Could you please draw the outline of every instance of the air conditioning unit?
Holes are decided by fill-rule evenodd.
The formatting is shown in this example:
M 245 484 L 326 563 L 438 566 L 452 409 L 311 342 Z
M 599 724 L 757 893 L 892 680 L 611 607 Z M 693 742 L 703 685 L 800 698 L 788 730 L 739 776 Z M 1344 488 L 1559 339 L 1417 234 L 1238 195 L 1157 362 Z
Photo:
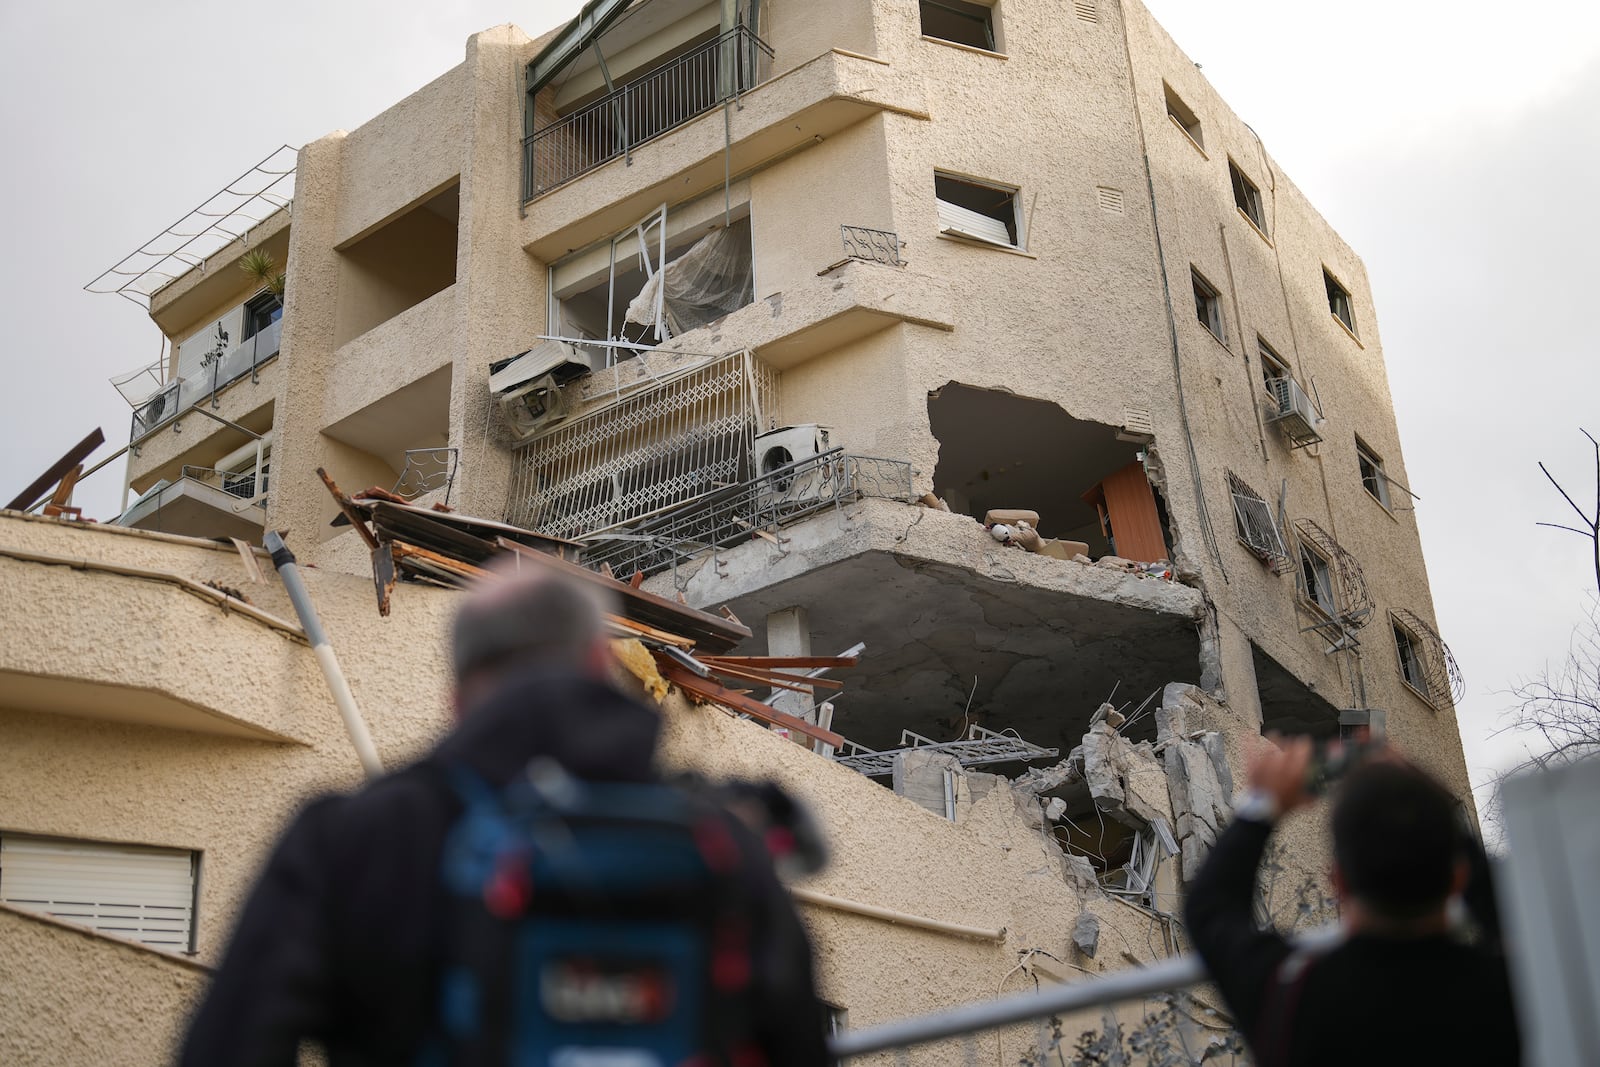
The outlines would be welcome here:
M 489 390 L 500 408 L 506 424 L 518 443 L 524 443 L 568 416 L 571 409 L 561 390 L 565 384 L 592 371 L 591 357 L 565 342 L 550 341 L 490 366 Z
M 757 497 L 762 506 L 803 502 L 818 499 L 829 489 L 831 472 L 821 465 L 813 465 L 796 470 L 784 470 L 791 465 L 816 457 L 830 450 L 829 429 L 815 424 L 805 424 L 772 430 L 756 436 L 754 453 L 758 475 L 762 478 Z
M 1268 380 L 1268 386 L 1272 397 L 1276 402 L 1276 411 L 1268 414 L 1267 422 L 1278 427 L 1284 434 L 1293 449 L 1318 443 L 1323 439 L 1318 429 L 1323 420 L 1312 399 L 1298 382 L 1288 376 Z

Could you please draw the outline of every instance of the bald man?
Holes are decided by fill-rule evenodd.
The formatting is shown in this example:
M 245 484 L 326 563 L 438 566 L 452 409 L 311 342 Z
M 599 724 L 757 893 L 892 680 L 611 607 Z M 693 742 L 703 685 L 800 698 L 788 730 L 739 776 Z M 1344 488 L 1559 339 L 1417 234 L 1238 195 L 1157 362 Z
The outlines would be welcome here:
M 293 1065 L 302 1041 L 323 1046 L 331 1067 L 426 1062 L 440 1040 L 441 969 L 449 951 L 440 851 L 464 804 L 447 783 L 462 773 L 499 789 L 541 758 L 584 782 L 655 784 L 659 715 L 610 685 L 611 658 L 603 620 L 611 606 L 594 587 L 543 572 L 497 576 L 466 596 L 451 633 L 455 729 L 420 761 L 349 796 L 326 797 L 309 804 L 284 834 L 243 911 L 227 952 L 189 1029 L 181 1062 L 190 1065 Z M 751 1066 L 808 1067 L 826 1062 L 824 1010 L 814 991 L 810 945 L 789 900 L 752 834 L 739 875 L 751 911 L 753 1010 L 739 1026 L 753 1036 Z M 466 1062 L 522 1062 L 489 1055 Z M 715 1067 L 723 1057 L 713 1052 L 700 1062 Z

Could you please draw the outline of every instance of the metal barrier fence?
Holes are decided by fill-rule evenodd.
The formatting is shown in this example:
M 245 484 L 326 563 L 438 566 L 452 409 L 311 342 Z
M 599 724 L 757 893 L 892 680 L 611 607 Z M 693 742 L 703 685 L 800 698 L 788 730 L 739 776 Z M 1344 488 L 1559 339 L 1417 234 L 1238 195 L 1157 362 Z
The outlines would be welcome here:
M 586 565 L 598 568 L 604 562 L 617 574 L 653 573 L 671 568 L 707 552 L 730 548 L 756 537 L 766 537 L 782 549 L 781 527 L 815 513 L 867 497 L 912 501 L 912 470 L 908 462 L 845 454 L 841 447 L 773 469 L 743 483 L 720 489 L 637 524 L 591 538 L 582 558 Z
M 847 258 L 878 262 L 896 266 L 903 265 L 900 253 L 901 243 L 897 233 L 856 226 L 841 224 L 841 234 L 844 253 Z
M 191 465 L 184 465 L 181 470 L 181 477 L 197 481 L 244 500 L 252 500 L 257 494 L 266 492 L 270 474 L 266 468 L 258 470 L 255 466 L 243 471 L 226 471 Z
M 615 158 L 628 155 L 641 144 L 686 123 L 722 103 L 750 90 L 765 79 L 774 51 L 746 27 L 740 25 L 526 137 L 524 141 L 524 203 Z

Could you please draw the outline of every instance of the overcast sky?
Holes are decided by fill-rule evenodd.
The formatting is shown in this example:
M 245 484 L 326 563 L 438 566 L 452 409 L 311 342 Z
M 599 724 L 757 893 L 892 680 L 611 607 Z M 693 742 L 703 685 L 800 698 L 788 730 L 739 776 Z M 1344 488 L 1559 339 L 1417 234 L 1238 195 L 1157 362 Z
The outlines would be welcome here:
M 1365 259 L 1370 276 L 1441 629 L 1467 674 L 1460 723 L 1474 780 L 1515 757 L 1514 745 L 1486 739 L 1515 681 L 1560 660 L 1592 594 L 1592 562 L 1581 538 L 1533 524 L 1573 518 L 1535 467 L 1544 458 L 1582 502 L 1593 499 L 1594 474 L 1579 425 L 1596 433 L 1593 311 L 1600 305 L 1600 208 L 1600 5 L 1569 2 L 1522 9 L 1482 0 L 1352 0 L 1334 7 L 1269 0 L 1149 0 L 1152 10 L 1333 225 Z M 281 144 L 299 145 L 336 128 L 353 128 L 461 60 L 468 34 L 509 20 L 534 34 L 577 11 L 577 0 L 512 3 L 285 0 L 258 6 L 187 0 L 34 3 L 0 2 L 0 188 L 11 254 L 0 260 L 0 351 L 9 410 L 0 419 L 0 499 L 8 498 L 93 427 L 103 425 L 111 449 L 126 441 L 129 411 L 106 379 L 158 358 L 161 338 L 139 307 L 117 296 L 84 294 L 81 286 Z M 79 494 L 89 513 L 107 519 L 120 507 L 119 464 Z

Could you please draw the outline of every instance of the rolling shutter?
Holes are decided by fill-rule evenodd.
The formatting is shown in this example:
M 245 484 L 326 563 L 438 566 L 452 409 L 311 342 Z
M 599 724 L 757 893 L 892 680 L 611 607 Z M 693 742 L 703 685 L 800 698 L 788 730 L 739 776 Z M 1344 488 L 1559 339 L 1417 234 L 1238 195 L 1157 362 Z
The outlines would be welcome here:
M 195 854 L 189 851 L 119 846 L 8 835 L 0 839 L 0 897 L 6 904 L 170 951 L 191 952 L 195 880 Z
M 1004 222 L 939 198 L 937 205 L 941 230 L 956 235 L 1008 247 L 1015 247 Z

